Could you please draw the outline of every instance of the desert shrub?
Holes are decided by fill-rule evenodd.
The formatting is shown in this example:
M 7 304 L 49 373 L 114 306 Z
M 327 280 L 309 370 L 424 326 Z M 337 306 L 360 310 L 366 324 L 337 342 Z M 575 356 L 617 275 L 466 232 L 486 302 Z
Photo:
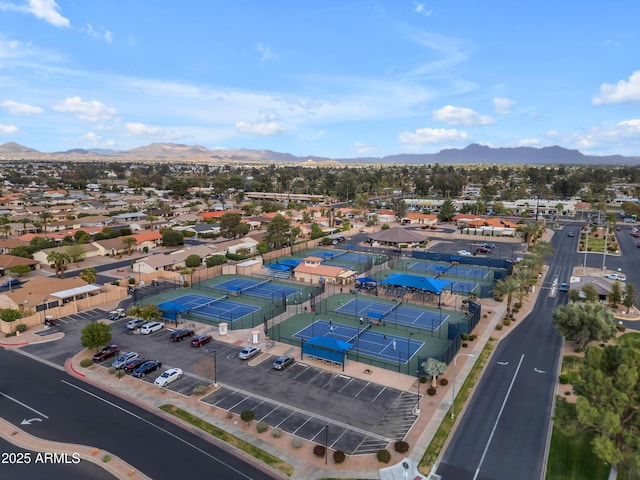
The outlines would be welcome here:
M 115 376 L 119 379 L 120 379 L 125 376 L 125 374 L 124 370 L 120 369 L 117 369 L 115 373 Z
M 135 283 L 135 279 L 132 277 L 128 279 L 128 283 L 131 285 L 134 285 Z
M 298 449 L 301 448 L 304 442 L 303 441 L 300 437 L 296 437 L 294 436 L 291 441 L 291 445 L 294 449 Z
M 469 338 L 470 341 L 473 341 L 477 339 L 477 334 L 471 334 Z
M 469 334 L 467 333 L 462 333 L 461 336 L 461 340 L 465 341 L 469 340 Z
M 569 377 L 565 374 L 561 374 L 559 377 L 559 383 L 562 384 L 568 384 L 569 382 Z
M 395 451 L 399 453 L 404 453 L 408 452 L 409 448 L 409 444 L 407 442 L 403 441 L 399 441 L 395 442 L 394 447 Z
M 234 415 L 232 411 L 228 411 L 227 414 L 227 419 L 231 420 L 232 419 L 234 418 Z
M 508 326 L 511 324 L 511 320 L 509 318 L 505 318 L 503 321 L 503 325 Z
M 440 385 L 443 386 L 447 386 L 448 384 L 448 380 L 445 378 L 441 378 L 439 381 Z
M 207 392 L 207 387 L 203 385 L 198 385 L 192 389 L 192 394 L 195 395 L 201 395 Z
M 272 437 L 276 438 L 280 438 L 282 434 L 282 430 L 279 428 L 274 428 L 271 433 Z
M 379 462 L 385 463 L 385 464 L 389 462 L 391 458 L 391 455 L 389 451 L 385 449 L 381 449 L 379 450 L 378 450 L 376 455 Z
M 501 330 L 503 329 L 503 325 L 501 324 L 496 324 L 495 329 L 497 330 Z
M 241 420 L 248 424 L 250 422 L 255 419 L 255 413 L 251 410 L 245 410 L 240 413 Z
M 464 348 L 468 347 L 468 344 L 465 342 L 464 342 L 460 345 Z
M 584 350 L 582 348 L 578 347 L 577 346 L 574 350 L 575 353 L 582 353 Z
M 333 453 L 333 457 L 334 461 L 336 464 L 340 464 L 344 462 L 346 458 L 346 456 L 344 452 L 340 450 L 338 450 Z
M 81 359 L 80 365 L 81 367 L 86 368 L 92 365 L 93 365 L 93 363 L 92 359 L 87 358 L 82 360 Z
M 436 393 L 436 388 L 435 388 L 431 386 L 427 390 L 427 394 L 430 396 L 434 396 Z
M 115 373 L 117 369 L 114 367 L 109 367 L 108 369 L 108 373 L 110 374 L 114 374 Z
M 27 325 L 23 323 L 17 325 L 16 326 L 15 330 L 18 332 L 22 333 L 26 331 L 27 329 Z
M 263 421 L 261 421 L 256 424 L 256 429 L 258 432 L 259 433 L 263 433 L 268 430 L 269 426 L 267 422 Z
M 420 379 L 420 383 L 423 384 L 427 383 L 427 377 L 425 376 L 421 376 Z
M 313 452 L 315 456 L 320 457 L 324 457 L 326 452 L 326 448 L 322 445 L 315 445 L 313 449 Z
M 567 396 L 571 395 L 572 392 L 570 391 L 566 391 L 565 394 Z
M 624 332 L 626 331 L 626 327 L 623 325 L 618 325 L 616 326 L 618 331 L 620 332 Z
M 515 302 L 514 307 L 514 308 L 518 309 L 522 308 L 523 305 L 522 302 Z

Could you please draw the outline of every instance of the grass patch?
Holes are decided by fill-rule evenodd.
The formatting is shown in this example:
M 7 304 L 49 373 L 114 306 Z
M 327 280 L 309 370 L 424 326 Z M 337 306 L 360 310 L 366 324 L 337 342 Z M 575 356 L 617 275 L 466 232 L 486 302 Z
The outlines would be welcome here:
M 582 364 L 583 358 L 571 355 L 563 356 L 563 359 L 561 371 L 561 375 L 565 375 L 569 383 L 573 385 L 578 378 L 578 370 L 581 364 Z
M 640 349 L 640 333 L 636 332 L 629 332 L 631 333 L 626 333 L 618 338 L 618 344 L 625 346 L 634 346 Z
M 265 451 L 193 415 L 186 411 L 172 405 L 167 404 L 160 406 L 160 409 L 175 416 L 209 434 L 248 454 L 289 477 L 293 474 L 294 469 L 293 466 L 287 463 Z
M 456 419 L 451 419 L 451 410 L 449 410 L 423 456 L 418 467 L 419 472 L 426 476 L 430 473 L 431 468 L 439 456 L 455 424 Z M 495 339 L 490 339 L 486 344 L 462 386 L 457 389 L 456 393 L 455 402 L 456 410 L 459 413 L 469 397 L 472 389 L 479 377 L 492 351 L 495 347 Z
M 547 471 L 546 480 L 582 480 L 587 478 L 593 480 L 605 480 L 608 478 L 610 467 L 592 453 L 592 449 L 590 442 L 592 437 L 588 436 L 578 441 L 573 441 L 554 428 L 552 436 Z

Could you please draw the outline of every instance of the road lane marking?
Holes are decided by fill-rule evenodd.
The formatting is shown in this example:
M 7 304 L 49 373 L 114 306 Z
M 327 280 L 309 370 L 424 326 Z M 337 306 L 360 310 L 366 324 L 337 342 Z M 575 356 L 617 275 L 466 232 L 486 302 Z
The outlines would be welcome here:
M 525 355 L 523 353 L 522 355 L 515 372 L 503 402 L 497 417 L 495 421 L 489 438 L 475 473 L 473 480 L 477 479 L 481 468 L 495 432 L 500 419 L 505 407 L 516 378 L 522 363 Z
M 218 458 L 208 452 L 177 435 L 163 428 L 156 425 L 150 421 L 143 418 L 110 401 L 71 383 L 64 380 L 60 381 L 88 395 L 113 407 L 155 428 L 190 447 L 217 462 L 221 464 L 245 478 L 249 480 L 252 478 L 229 464 Z M 254 464 L 247 462 L 254 468 L 256 468 Z
M 3 392 L 0 392 L 0 395 L 7 398 L 12 401 L 24 407 L 40 416 L 41 416 L 46 419 L 50 418 L 46 415 L 29 406 L 22 402 L 14 398 Z

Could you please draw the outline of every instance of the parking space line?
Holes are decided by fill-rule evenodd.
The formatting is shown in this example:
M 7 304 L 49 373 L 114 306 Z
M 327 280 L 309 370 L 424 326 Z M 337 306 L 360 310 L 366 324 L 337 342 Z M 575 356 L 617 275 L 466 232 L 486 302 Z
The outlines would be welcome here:
M 353 377 L 352 379 L 351 377 L 348 382 L 341 388 L 338 391 L 338 393 L 341 393 L 343 389 L 347 387 L 352 381 L 354 381 Z M 346 378 L 348 378 L 347 376 Z
M 280 427 L 280 425 L 286 421 L 293 415 L 298 412 L 294 411 L 296 410 L 292 410 L 290 414 L 284 419 L 279 423 L 276 426 L 276 428 Z
M 326 427 L 324 426 L 322 426 L 315 435 L 313 435 L 310 439 L 310 441 L 315 441 L 315 438 L 319 435 L 325 431 Z
M 345 435 L 348 430 L 349 429 L 343 429 L 343 431 L 334 442 L 333 441 L 329 447 L 333 449 L 333 446 Z
M 382 390 L 372 399 L 370 403 L 374 403 L 379 396 L 385 391 L 386 387 L 387 386 L 383 386 Z
M 270 415 L 274 412 L 278 410 L 280 407 L 281 406 L 277 405 L 275 407 L 257 421 L 261 421 L 265 418 Z
M 306 365 L 303 367 L 305 367 L 299 374 L 293 377 L 294 381 L 295 380 L 300 376 L 306 372 L 310 367 Z M 302 365 L 300 364 L 299 364 L 297 365 Z
M 319 372 L 311 379 L 307 382 L 305 383 L 312 383 L 317 378 L 325 373 L 325 371 L 323 370 L 319 370 Z
M 296 434 L 297 431 L 309 422 L 312 418 L 313 417 L 310 417 L 301 425 L 293 432 L 292 433 L 292 434 Z
M 354 398 L 357 398 L 359 394 L 363 391 L 369 386 L 371 382 L 366 382 L 365 384 L 359 392 L 355 395 L 354 394 Z
M 242 403 L 247 400 L 251 398 L 251 396 L 244 395 L 246 396 L 240 401 L 233 405 L 230 409 L 230 410 L 234 408 Z

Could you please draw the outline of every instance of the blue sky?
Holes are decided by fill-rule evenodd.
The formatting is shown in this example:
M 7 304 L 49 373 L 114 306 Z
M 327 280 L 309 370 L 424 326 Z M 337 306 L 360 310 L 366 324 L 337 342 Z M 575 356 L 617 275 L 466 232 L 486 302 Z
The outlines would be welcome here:
M 169 0 L 0 0 L 0 143 L 13 141 L 44 152 L 81 148 L 128 149 L 159 142 L 197 144 L 212 148 L 247 148 L 335 158 L 433 152 L 478 143 L 495 147 L 558 145 L 591 154 L 640 155 L 640 40 L 637 26 L 640 4 L 637 0 L 536 2 L 461 0 L 407 1 L 401 0 L 271 1 Z

